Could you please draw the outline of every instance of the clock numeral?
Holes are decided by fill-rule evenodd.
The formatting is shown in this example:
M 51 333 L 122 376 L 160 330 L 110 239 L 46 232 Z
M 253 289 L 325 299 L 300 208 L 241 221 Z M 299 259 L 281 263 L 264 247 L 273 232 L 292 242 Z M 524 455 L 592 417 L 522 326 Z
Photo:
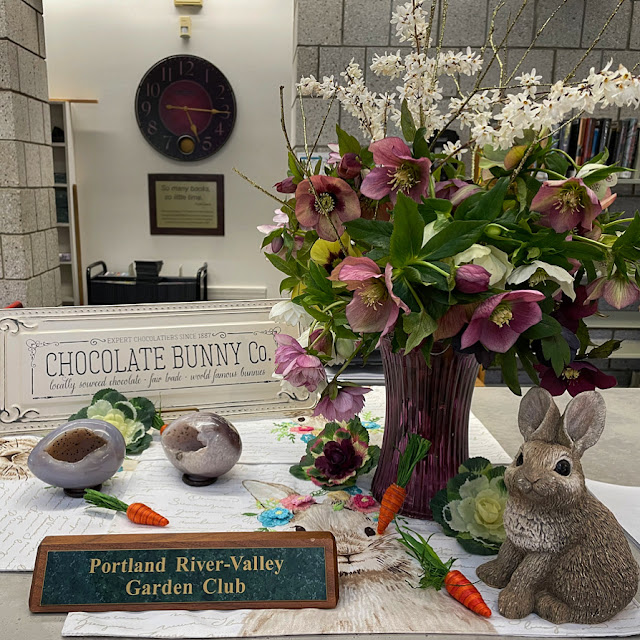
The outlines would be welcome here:
M 213 145 L 212 143 L 211 136 L 207 136 L 203 138 L 202 143 L 202 149 L 205 151 L 210 151 Z
M 224 130 L 222 122 L 219 122 L 217 126 L 215 127 L 214 132 L 218 135 L 223 135 L 224 131 Z
M 159 98 L 161 89 L 159 83 L 147 83 L 146 88 L 147 97 Z
M 140 107 L 145 116 L 149 116 L 151 112 L 152 108 L 151 102 L 149 101 L 145 101 L 141 103 Z
M 224 113 L 220 114 L 220 118 L 226 120 L 228 120 L 231 116 L 231 106 L 228 104 L 224 104 L 221 108 L 221 109 Z
M 191 60 L 185 60 L 187 61 L 179 60 L 179 72 L 180 76 L 184 76 L 191 77 L 193 76 L 194 62 Z
M 172 68 L 168 67 L 163 67 L 162 70 L 162 81 L 172 81 Z
M 158 130 L 157 126 L 157 122 L 154 120 L 150 120 L 147 126 L 147 131 L 148 135 L 152 135 L 156 134 Z
M 218 93 L 216 97 L 218 99 L 224 98 L 223 97 L 226 91 L 226 86 L 223 84 L 219 84 L 217 85 Z
M 169 135 L 164 135 L 163 138 L 165 141 L 165 150 L 169 151 L 173 137 Z

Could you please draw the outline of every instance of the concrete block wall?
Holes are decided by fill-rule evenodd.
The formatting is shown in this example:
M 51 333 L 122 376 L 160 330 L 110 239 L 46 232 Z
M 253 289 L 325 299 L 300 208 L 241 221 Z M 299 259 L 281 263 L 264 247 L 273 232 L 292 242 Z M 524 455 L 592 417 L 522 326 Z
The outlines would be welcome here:
M 53 178 L 53 161 L 44 33 L 42 0 L 0 0 L 0 159 L 0 289 L 0 308 L 18 299 L 26 306 L 58 306 L 61 301 L 58 246 Z

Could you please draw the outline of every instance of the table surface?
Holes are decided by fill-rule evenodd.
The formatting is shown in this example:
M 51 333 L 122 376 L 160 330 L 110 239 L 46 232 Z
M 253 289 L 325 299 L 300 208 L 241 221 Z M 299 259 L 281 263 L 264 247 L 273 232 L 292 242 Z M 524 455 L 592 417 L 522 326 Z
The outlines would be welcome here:
M 607 426 L 601 440 L 595 448 L 585 454 L 584 461 L 585 472 L 588 477 L 604 482 L 640 486 L 640 466 L 638 462 L 640 451 L 640 389 L 612 389 L 603 392 L 608 408 Z M 30 614 L 27 605 L 32 573 L 1 573 L 0 578 L 0 598 L 3 614 L 3 630 L 0 637 L 15 640 L 59 640 L 66 614 Z M 472 410 L 510 455 L 514 455 L 521 443 L 516 417 L 519 399 L 507 389 L 486 387 L 475 389 Z M 465 640 L 477 637 L 468 635 L 437 635 L 438 640 Z M 349 636 L 304 636 L 305 640 L 314 638 L 348 640 Z M 395 634 L 377 636 L 382 639 L 400 640 L 401 636 Z M 561 409 L 571 400 L 568 396 L 557 400 Z M 634 548 L 636 558 L 640 563 L 640 553 Z M 632 638 L 640 639 L 640 633 Z M 511 636 L 500 637 L 509 640 Z

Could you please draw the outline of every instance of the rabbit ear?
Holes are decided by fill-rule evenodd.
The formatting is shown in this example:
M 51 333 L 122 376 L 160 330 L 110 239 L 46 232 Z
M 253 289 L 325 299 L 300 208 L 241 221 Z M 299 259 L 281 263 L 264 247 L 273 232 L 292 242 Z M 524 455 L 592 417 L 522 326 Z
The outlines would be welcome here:
M 606 412 L 606 406 L 603 398 L 596 390 L 579 393 L 568 405 L 563 416 L 563 425 L 564 431 L 572 442 L 575 451 L 581 456 L 586 449 L 594 445 L 600 437 L 605 426 Z
M 539 387 L 534 387 L 529 390 L 520 403 L 518 418 L 519 427 L 525 441 L 534 440 L 541 440 L 547 442 L 557 442 L 560 422 L 560 413 L 549 392 Z
M 288 496 L 297 494 L 298 492 L 291 488 L 285 485 L 273 483 L 269 483 L 253 480 L 246 480 L 242 482 L 244 487 L 262 506 L 266 506 L 264 503 L 269 500 L 280 500 Z

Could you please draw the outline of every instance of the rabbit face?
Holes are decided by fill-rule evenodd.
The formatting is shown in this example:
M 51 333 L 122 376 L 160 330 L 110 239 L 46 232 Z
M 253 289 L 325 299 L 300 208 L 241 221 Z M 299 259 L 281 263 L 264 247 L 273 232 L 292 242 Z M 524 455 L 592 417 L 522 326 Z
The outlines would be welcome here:
M 510 495 L 519 497 L 526 501 L 552 503 L 559 505 L 571 506 L 580 500 L 586 491 L 581 464 L 571 448 L 562 445 L 533 440 L 523 444 L 513 462 L 505 472 L 504 481 Z
M 407 556 L 392 536 L 386 535 L 380 536 L 376 535 L 376 524 L 365 514 L 344 508 L 336 512 L 328 500 L 298 513 L 290 523 L 290 529 L 300 531 L 329 531 L 335 536 L 338 554 L 338 567 L 340 575 L 348 575 L 369 572 L 386 571 L 409 574 L 410 563 Z

